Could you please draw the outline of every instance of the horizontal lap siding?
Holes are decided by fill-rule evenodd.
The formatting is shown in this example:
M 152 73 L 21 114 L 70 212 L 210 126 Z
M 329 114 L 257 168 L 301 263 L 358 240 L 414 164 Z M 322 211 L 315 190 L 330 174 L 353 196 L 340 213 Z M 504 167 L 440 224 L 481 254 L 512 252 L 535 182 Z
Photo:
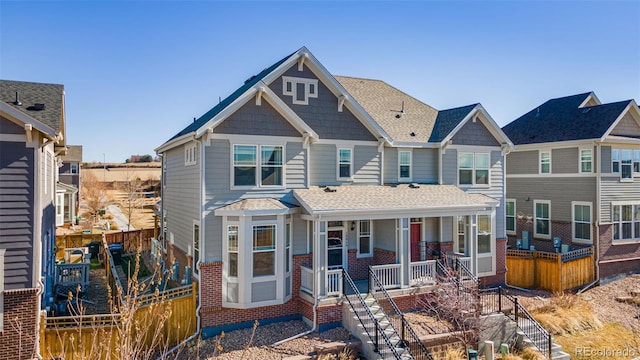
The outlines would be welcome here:
M 438 151 L 435 149 L 414 149 L 412 153 L 413 170 L 413 174 L 412 178 L 413 182 L 424 183 L 436 183 L 438 180 Z
M 34 206 L 34 149 L 25 147 L 25 143 L 17 142 L 0 142 L 0 194 L 0 248 L 7 249 L 5 256 L 5 276 L 4 281 L 6 290 L 18 289 L 31 287 L 31 275 L 33 267 L 33 244 L 34 240 L 33 225 L 36 220 L 33 212 Z M 46 214 L 38 214 L 42 216 Z
M 286 142 L 286 157 L 285 161 L 286 173 L 285 179 L 287 188 L 291 189 L 298 188 L 305 188 L 306 178 L 306 152 L 303 148 L 301 142 Z
M 640 202 L 640 178 L 635 178 L 633 182 L 621 182 L 619 177 L 603 177 L 601 183 L 601 220 L 604 224 L 612 221 L 612 213 L 611 202 L 620 201 L 635 201 Z
M 383 178 L 385 184 L 393 184 L 398 182 L 398 148 L 390 148 L 386 147 L 384 150 L 384 180 Z
M 354 165 L 353 174 L 353 182 L 363 184 L 371 184 L 375 185 L 380 183 L 381 169 L 380 155 L 377 146 L 355 146 L 353 156 L 353 167 Z
M 551 172 L 554 174 L 578 173 L 578 148 L 564 148 L 560 149 L 553 149 L 551 154 L 552 168 Z
M 199 219 L 199 192 L 200 194 L 199 184 L 200 152 L 197 150 L 198 158 L 196 165 L 185 166 L 184 146 L 180 146 L 165 153 L 164 156 L 167 169 L 166 174 L 166 186 L 163 192 L 163 206 L 168 215 L 167 218 L 167 229 L 173 236 L 174 244 L 186 252 L 192 244 L 193 224 L 193 220 Z
M 507 174 L 539 174 L 538 154 L 538 150 L 533 151 L 520 151 L 509 153 L 507 156 Z

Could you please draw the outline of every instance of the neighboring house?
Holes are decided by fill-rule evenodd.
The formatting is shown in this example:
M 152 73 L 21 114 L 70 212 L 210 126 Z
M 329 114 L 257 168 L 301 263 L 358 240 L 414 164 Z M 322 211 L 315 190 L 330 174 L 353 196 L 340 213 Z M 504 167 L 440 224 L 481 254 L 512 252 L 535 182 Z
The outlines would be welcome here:
M 62 163 L 59 169 L 59 181 L 56 185 L 56 225 L 60 226 L 66 223 L 74 224 L 76 215 L 79 209 L 80 190 L 81 180 L 82 146 L 78 145 L 67 145 L 67 154 L 61 157 Z
M 339 323 L 342 319 L 340 273 L 344 268 L 354 280 L 367 280 L 369 266 L 385 270 L 406 296 L 415 284 L 413 274 L 426 260 L 444 253 L 451 257 L 466 258 L 472 271 L 486 284 L 502 284 L 505 280 L 504 158 L 513 145 L 480 104 L 439 111 L 380 81 L 334 76 L 304 47 L 247 80 L 240 88 L 157 149 L 163 160 L 162 201 L 168 257 L 191 269 L 199 284 L 201 326 L 207 336 L 229 327 L 246 325 L 256 319 L 279 320 L 302 317 L 324 328 Z
M 55 187 L 57 175 L 57 159 L 65 150 L 65 130 L 64 89 L 63 85 L 0 80 L 0 306 L 0 354 L 12 359 L 34 358 L 37 353 L 38 335 L 38 313 L 41 308 L 41 298 L 48 299 L 51 295 L 51 282 L 55 259 Z
M 597 279 L 640 270 L 640 162 L 640 113 L 634 99 L 602 105 L 593 92 L 549 100 L 502 128 L 516 146 L 516 150 L 507 156 L 507 227 L 511 245 L 515 248 L 517 238 L 522 238 L 522 231 L 528 231 L 537 250 L 554 251 L 553 239 L 559 237 L 566 250 L 590 246 L 595 246 Z

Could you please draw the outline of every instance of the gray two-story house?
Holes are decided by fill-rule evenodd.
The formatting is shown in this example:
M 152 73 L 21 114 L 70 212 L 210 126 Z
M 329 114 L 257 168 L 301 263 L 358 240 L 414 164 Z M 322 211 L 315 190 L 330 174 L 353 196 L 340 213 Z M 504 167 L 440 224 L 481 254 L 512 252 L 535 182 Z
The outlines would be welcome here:
M 162 195 L 167 257 L 176 261 L 199 282 L 199 318 L 206 335 L 261 319 L 261 323 L 301 317 L 322 328 L 341 322 L 342 271 L 356 281 L 367 279 L 370 269 L 378 274 L 387 288 L 397 290 L 396 295 L 410 300 L 428 274 L 433 275 L 433 257 L 458 257 L 486 284 L 502 284 L 505 280 L 504 159 L 512 144 L 480 104 L 440 111 L 379 80 L 332 76 L 322 64 L 304 47 L 250 78 L 236 91 L 155 150 L 163 157 Z
M 591 92 L 549 100 L 505 126 L 503 130 L 516 145 L 516 150 L 507 156 L 507 229 L 512 247 L 516 247 L 516 238 L 522 238 L 523 230 L 528 233 L 534 248 L 553 252 L 556 246 L 562 251 L 583 247 L 594 247 L 596 279 L 640 270 L 640 161 L 640 113 L 634 99 L 602 105 L 595 94 Z M 554 238 L 561 241 L 554 244 Z
M 51 297 L 55 258 L 55 198 L 58 158 L 65 150 L 65 128 L 64 89 L 63 85 L 0 80 L 0 355 L 13 359 L 32 359 L 38 355 L 38 332 L 39 310 L 44 307 L 42 300 Z
M 75 224 L 75 220 L 76 216 L 79 212 L 81 177 L 82 153 L 82 145 L 68 145 L 66 154 L 61 157 L 61 164 L 59 167 L 59 180 L 56 186 L 56 225 L 59 226 L 66 224 Z

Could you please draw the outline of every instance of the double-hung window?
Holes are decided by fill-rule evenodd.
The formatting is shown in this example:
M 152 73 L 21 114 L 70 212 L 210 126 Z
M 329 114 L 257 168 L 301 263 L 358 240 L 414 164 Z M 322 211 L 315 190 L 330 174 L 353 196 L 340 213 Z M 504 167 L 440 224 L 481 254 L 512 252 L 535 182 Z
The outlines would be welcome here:
M 358 257 L 368 257 L 373 256 L 373 253 L 371 237 L 371 224 L 370 220 L 359 220 L 358 237 L 358 251 L 357 253 Z
M 257 226 L 253 226 L 253 277 L 275 275 L 276 230 L 276 225 L 261 225 Z
M 227 273 L 229 277 L 238 277 L 238 225 L 229 225 L 227 231 L 227 246 L 228 256 L 227 269 Z
M 636 156 L 638 164 L 637 167 L 640 172 L 640 152 L 639 150 L 637 156 L 634 151 L 630 149 L 612 149 L 612 172 L 620 174 L 621 179 L 632 179 L 634 173 L 636 169 Z
M 612 205 L 613 211 L 613 240 L 640 240 L 640 204 L 625 204 L 621 205 Z
M 399 171 L 399 181 L 411 181 L 412 177 L 412 171 L 411 167 L 412 157 L 412 151 L 399 151 L 398 155 Z
M 542 174 L 550 174 L 551 172 L 551 152 L 549 151 L 540 151 L 539 154 L 539 173 Z
M 572 206 L 573 214 L 572 218 L 573 220 L 573 239 L 579 241 L 591 242 L 591 219 L 592 207 L 591 203 L 577 202 L 573 202 Z
M 254 145 L 233 145 L 233 185 L 236 186 L 266 187 L 283 185 L 283 146 L 273 146 L 264 145 L 260 146 Z
M 491 215 L 483 215 L 477 215 L 477 227 L 478 231 L 477 236 L 477 245 L 478 243 L 477 251 L 479 254 L 486 253 L 491 253 L 491 235 L 492 231 L 491 222 Z
M 456 240 L 454 246 L 454 252 L 460 254 L 465 254 L 466 248 L 466 217 L 462 216 L 458 216 L 457 219 L 456 236 Z
M 352 149 L 345 149 L 343 148 L 338 150 L 338 179 L 350 179 L 352 175 Z
M 535 236 L 545 238 L 550 238 L 551 231 L 550 228 L 551 225 L 550 220 L 550 201 L 544 200 L 534 200 L 534 207 L 535 219 L 534 232 Z
M 458 177 L 459 185 L 489 185 L 489 171 L 490 159 L 488 153 L 460 153 L 458 159 Z
M 593 161 L 592 160 L 593 158 L 592 153 L 592 149 L 581 149 L 580 152 L 580 173 L 590 173 L 593 171 L 592 168 Z
M 516 234 L 516 200 L 512 199 L 507 199 L 505 208 L 506 222 L 506 232 L 510 234 Z

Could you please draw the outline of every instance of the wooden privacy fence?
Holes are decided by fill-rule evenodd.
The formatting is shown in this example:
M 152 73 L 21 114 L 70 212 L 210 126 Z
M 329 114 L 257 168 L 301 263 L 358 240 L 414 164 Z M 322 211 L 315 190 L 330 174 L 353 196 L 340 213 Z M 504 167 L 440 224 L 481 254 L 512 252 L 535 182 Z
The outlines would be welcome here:
M 593 247 L 589 247 L 564 253 L 554 253 L 538 251 L 518 250 L 507 249 L 507 284 L 525 288 L 536 288 L 555 292 L 573 289 L 590 283 L 595 280 Z
M 104 234 L 107 244 L 119 243 L 123 244 L 125 253 L 135 253 L 139 244 L 141 244 L 143 252 L 151 250 L 151 240 L 157 232 L 158 229 L 148 228 L 150 229 L 144 229 L 128 231 L 117 231 Z M 60 259 L 65 248 L 73 248 L 82 247 L 91 242 L 101 242 L 103 234 L 68 234 L 66 235 L 56 235 L 56 241 L 57 255 Z

